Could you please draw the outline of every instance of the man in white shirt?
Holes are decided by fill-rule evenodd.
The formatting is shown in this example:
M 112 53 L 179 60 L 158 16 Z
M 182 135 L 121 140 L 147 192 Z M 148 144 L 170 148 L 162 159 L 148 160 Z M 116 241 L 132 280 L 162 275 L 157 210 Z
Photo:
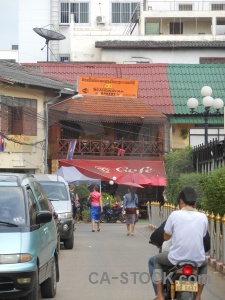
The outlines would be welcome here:
M 194 207 L 197 199 L 197 193 L 190 187 L 185 187 L 178 196 L 178 202 L 180 210 L 175 211 L 171 213 L 165 225 L 164 232 L 164 240 L 168 240 L 172 237 L 172 244 L 168 252 L 161 253 L 155 256 L 153 278 L 157 288 L 157 300 L 164 300 L 162 285 L 163 277 L 163 265 L 170 266 L 176 265 L 178 262 L 187 260 L 196 262 L 199 267 L 199 273 L 201 280 L 198 285 L 198 291 L 195 300 L 200 300 L 202 291 L 205 283 L 206 283 L 207 271 L 207 262 L 204 248 L 203 239 L 207 232 L 208 224 L 207 217 L 202 213 L 196 211 Z

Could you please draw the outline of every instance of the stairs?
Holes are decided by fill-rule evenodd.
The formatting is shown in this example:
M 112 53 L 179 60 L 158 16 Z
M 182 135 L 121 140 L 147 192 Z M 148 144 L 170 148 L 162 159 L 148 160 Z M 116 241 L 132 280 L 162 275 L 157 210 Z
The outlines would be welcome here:
M 140 4 L 138 4 L 135 9 L 131 17 L 129 22 L 126 27 L 124 31 L 124 35 L 132 35 L 133 32 L 136 26 L 139 22 L 140 16 Z

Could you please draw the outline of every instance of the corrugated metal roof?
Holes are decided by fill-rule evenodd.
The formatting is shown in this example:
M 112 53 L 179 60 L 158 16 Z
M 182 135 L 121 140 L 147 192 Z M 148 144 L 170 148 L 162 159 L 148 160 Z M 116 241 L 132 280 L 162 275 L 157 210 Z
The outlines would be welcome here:
M 154 107 L 157 111 L 167 114 L 173 114 L 174 112 L 171 99 L 167 76 L 166 69 L 167 64 L 140 64 L 142 65 L 134 64 L 93 64 L 85 63 L 87 64 L 73 63 L 40 63 L 34 64 L 30 63 L 26 63 L 22 65 L 33 67 L 44 72 L 57 76 L 62 80 L 68 81 L 74 84 L 76 83 L 79 75 L 82 76 L 105 77 L 110 78 L 118 78 L 135 79 L 139 81 L 138 96 L 140 99 Z
M 190 112 L 186 104 L 188 99 L 192 97 L 202 100 L 200 91 L 203 86 L 208 85 L 212 87 L 213 91 L 213 98 L 217 97 L 225 100 L 225 65 L 221 64 L 216 65 L 204 64 L 119 64 L 115 64 L 63 63 L 40 63 L 34 64 L 28 63 L 24 66 L 29 66 L 42 71 L 48 73 L 75 84 L 79 75 L 86 76 L 117 78 L 136 79 L 139 81 L 138 88 L 138 97 L 146 103 L 150 104 L 157 110 L 165 114 L 171 115 L 175 114 L 182 115 L 188 115 Z M 197 111 L 203 113 L 204 109 L 201 104 Z
M 225 41 L 154 41 L 150 40 L 146 41 L 145 40 L 137 41 L 110 40 L 107 40 L 103 41 L 96 41 L 95 43 L 95 47 L 97 48 L 114 49 L 127 49 L 125 48 L 132 49 L 160 49 L 165 48 L 163 49 L 185 48 L 224 48 L 225 46 Z
M 212 98 L 220 98 L 225 100 L 225 65 L 221 65 L 201 64 L 197 65 L 189 64 L 171 64 L 167 66 L 167 72 L 170 90 L 171 95 L 175 114 L 186 115 L 190 113 L 189 109 L 187 106 L 187 100 L 192 97 L 198 99 L 201 104 L 203 98 L 201 94 L 201 88 L 207 85 L 211 87 L 213 91 Z M 199 105 L 196 111 L 199 112 L 204 112 L 204 105 Z M 220 111 L 223 113 L 223 110 Z
M 100 121 L 119 121 L 123 123 L 130 121 L 137 123 L 164 123 L 167 119 L 165 115 L 161 113 L 138 98 L 122 97 L 95 96 L 89 96 L 85 95 L 82 99 L 74 100 L 70 100 L 60 104 L 49 110 L 52 112 L 56 110 L 59 111 L 63 111 L 68 118 L 68 114 L 74 117 L 72 118 L 78 120 L 83 120 L 87 118 Z
M 31 69 L 27 67 L 17 63 L 4 61 L 0 61 L 0 81 L 10 84 L 27 85 L 25 86 L 34 87 L 45 88 L 54 90 L 61 91 L 66 94 L 73 94 L 70 92 L 63 89 L 67 88 L 72 89 L 76 92 L 76 86 L 68 82 L 62 82 L 56 77 L 50 76 L 49 73 L 47 77 L 43 72 Z
M 171 117 L 170 118 L 170 123 L 173 124 L 200 124 L 204 125 L 205 123 L 204 117 L 198 116 L 173 116 Z M 211 116 L 210 118 L 209 116 L 208 122 L 209 124 L 218 125 L 222 126 L 224 123 L 224 117 L 222 116 Z

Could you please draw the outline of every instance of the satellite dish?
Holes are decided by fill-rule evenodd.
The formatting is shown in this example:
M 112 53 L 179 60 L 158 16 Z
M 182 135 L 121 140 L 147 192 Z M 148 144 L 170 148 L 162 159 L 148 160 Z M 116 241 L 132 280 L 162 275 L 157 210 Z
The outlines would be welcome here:
M 67 38 L 62 34 L 55 28 L 54 28 L 55 30 L 48 29 L 44 27 L 42 28 L 33 28 L 33 29 L 37 34 L 46 39 L 46 41 L 45 46 L 40 50 L 43 50 L 47 44 L 47 61 L 48 61 L 49 43 L 50 40 L 62 40 Z M 55 26 L 51 24 L 51 26 L 52 26 L 54 27 Z

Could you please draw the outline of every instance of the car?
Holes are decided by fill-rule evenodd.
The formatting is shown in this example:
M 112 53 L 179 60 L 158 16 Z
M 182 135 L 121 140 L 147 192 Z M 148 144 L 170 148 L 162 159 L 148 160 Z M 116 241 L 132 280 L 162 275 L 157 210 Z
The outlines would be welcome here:
M 59 222 L 58 226 L 60 235 L 60 240 L 64 245 L 64 249 L 73 249 L 74 245 L 74 224 L 72 202 L 70 196 L 68 183 L 64 179 L 62 176 L 54 174 L 34 174 L 34 177 L 39 181 L 43 188 L 48 198 L 51 202 L 58 216 Z
M 57 245 L 57 232 L 56 223 L 53 217 L 53 211 L 41 185 L 32 175 L 28 174 L 0 173 L 0 275 L 0 299 L 13 299 L 18 298 L 21 300 L 38 300 L 41 294 L 43 298 L 54 298 L 56 294 L 57 284 L 59 280 L 59 271 Z

